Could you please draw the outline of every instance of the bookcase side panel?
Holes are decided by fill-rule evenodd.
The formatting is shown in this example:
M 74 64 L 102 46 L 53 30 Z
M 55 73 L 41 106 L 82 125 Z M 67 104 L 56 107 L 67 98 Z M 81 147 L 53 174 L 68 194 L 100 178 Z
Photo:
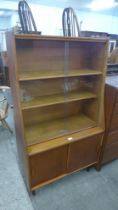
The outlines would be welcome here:
M 12 32 L 8 32 L 6 33 L 6 37 L 8 56 L 8 62 L 10 78 L 10 84 L 12 92 L 13 99 L 14 115 L 15 125 L 16 135 L 17 147 L 19 159 L 20 168 L 24 178 L 27 184 L 27 187 L 30 188 L 29 183 L 30 183 L 29 172 L 28 156 L 27 154 L 26 143 L 24 137 L 24 129 L 23 124 L 22 115 L 19 98 L 19 87 L 17 77 L 18 79 L 17 70 L 16 52 L 15 43 L 15 37 Z

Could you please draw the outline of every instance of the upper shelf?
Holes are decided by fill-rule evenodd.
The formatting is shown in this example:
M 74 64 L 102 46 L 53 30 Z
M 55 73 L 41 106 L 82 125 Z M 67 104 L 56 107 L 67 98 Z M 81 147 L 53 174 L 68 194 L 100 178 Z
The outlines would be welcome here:
M 81 69 L 79 70 L 75 70 L 67 71 L 59 70 L 53 71 L 55 70 L 48 71 L 50 70 L 39 71 L 25 72 L 27 71 L 20 73 L 18 80 L 19 78 L 19 81 L 27 81 L 31 80 L 46 79 L 57 78 L 70 77 L 83 76 L 96 75 L 100 75 L 103 73 L 97 70 L 85 69 Z

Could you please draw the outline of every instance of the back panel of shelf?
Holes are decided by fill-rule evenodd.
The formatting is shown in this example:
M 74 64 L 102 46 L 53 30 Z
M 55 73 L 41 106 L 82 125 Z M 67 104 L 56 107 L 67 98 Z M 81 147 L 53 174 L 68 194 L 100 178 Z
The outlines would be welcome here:
M 18 68 L 19 78 L 28 78 L 28 77 L 32 79 L 34 77 L 44 77 L 49 78 L 52 76 L 53 78 L 53 74 L 58 75 L 59 73 L 63 75 L 64 75 L 64 41 L 57 42 L 55 41 L 49 42 L 48 40 L 44 41 L 40 40 L 17 40 L 16 43 L 17 52 L 17 56 Z
M 79 70 L 80 69 L 93 70 L 93 74 L 95 70 L 96 71 L 103 73 L 104 67 L 104 63 L 103 61 L 105 57 L 106 45 L 105 43 L 91 42 L 87 41 L 89 42 L 82 43 L 84 42 L 76 42 L 78 43 L 73 42 L 69 42 L 68 45 L 69 50 L 68 55 L 68 59 L 69 63 L 68 65 L 69 71 L 68 69 L 67 74 L 73 69 Z

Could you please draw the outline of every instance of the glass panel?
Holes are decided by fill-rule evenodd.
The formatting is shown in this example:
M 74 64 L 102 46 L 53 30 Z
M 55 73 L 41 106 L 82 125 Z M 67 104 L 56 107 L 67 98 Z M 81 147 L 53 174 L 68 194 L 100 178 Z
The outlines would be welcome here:
M 63 77 L 64 73 L 63 71 L 64 69 L 64 45 L 63 41 L 57 42 L 59 41 L 43 40 L 25 40 L 27 39 L 22 40 L 18 39 L 16 43 L 17 51 L 17 58 L 19 75 L 19 79 L 22 80 L 34 80 L 39 78 L 44 79 L 60 77 Z
M 23 114 L 25 129 L 26 140 L 29 145 L 32 144 L 39 143 L 62 135 L 65 133 L 64 126 L 64 103 L 60 104 L 59 104 L 48 106 L 40 107 L 36 109 L 31 109 L 23 110 Z
M 20 91 L 19 93 L 21 101 L 21 106 L 23 114 L 23 118 L 24 122 L 26 139 L 28 144 L 33 144 L 39 142 L 46 141 L 53 138 L 57 137 L 66 133 L 64 120 L 65 116 L 65 106 L 64 104 L 65 100 L 64 63 L 64 41 L 38 40 L 22 40 L 18 39 L 16 43 L 17 51 L 18 68 L 19 76 L 19 81 Z
M 77 132 L 84 129 L 93 127 L 98 125 L 99 117 L 99 111 L 98 107 L 100 106 L 101 92 L 102 88 L 101 84 L 103 80 L 103 69 L 104 65 L 102 57 L 104 56 L 105 44 L 99 41 L 98 42 L 87 40 L 78 39 L 74 40 L 70 39 L 61 40 L 35 39 L 27 40 L 17 39 L 16 42 L 17 54 L 18 68 L 19 92 L 24 123 L 26 140 L 28 145 L 38 143 L 71 133 Z
M 101 85 L 103 76 L 102 73 L 104 65 L 103 59 L 105 43 L 98 43 L 94 41 L 84 41 L 80 40 L 82 41 L 72 41 L 66 42 L 65 47 L 65 70 L 64 68 L 65 76 L 65 127 L 67 131 L 67 133 L 71 133 L 75 132 L 98 125 L 99 117 L 99 109 L 98 109 L 101 98 Z M 76 76 L 70 76 L 73 71 L 76 72 Z

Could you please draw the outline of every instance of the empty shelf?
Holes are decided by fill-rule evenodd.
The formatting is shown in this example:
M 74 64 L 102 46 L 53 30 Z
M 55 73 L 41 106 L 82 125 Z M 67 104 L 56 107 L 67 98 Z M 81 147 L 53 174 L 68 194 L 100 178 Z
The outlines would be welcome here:
M 49 140 L 49 139 L 58 137 L 59 136 L 70 133 L 77 132 L 77 131 L 85 129 L 96 126 L 96 123 L 92 120 L 83 114 L 81 113 L 77 115 L 79 116 L 68 117 L 60 119 L 49 121 L 44 122 L 37 124 L 29 125 L 25 126 L 25 134 L 26 140 L 28 145 L 30 145 L 38 143 Z
M 79 69 L 77 70 L 70 70 L 68 71 L 64 70 L 66 71 L 59 70 L 61 71 L 54 70 L 56 71 L 51 70 L 37 71 L 25 71 L 21 73 L 20 73 L 19 77 L 19 81 L 27 81 L 32 80 L 45 79 L 58 78 L 69 77 L 84 76 L 95 75 L 99 75 L 103 73 L 97 70 L 89 69 Z
M 59 94 L 44 96 L 35 98 L 29 101 L 26 101 L 21 103 L 22 109 L 22 110 L 27 109 L 41 107 L 45 106 L 58 104 L 68 102 L 76 101 L 80 100 L 96 98 L 97 96 L 93 93 L 92 93 L 89 91 L 75 91 L 77 92 L 73 92 L 67 93 Z

